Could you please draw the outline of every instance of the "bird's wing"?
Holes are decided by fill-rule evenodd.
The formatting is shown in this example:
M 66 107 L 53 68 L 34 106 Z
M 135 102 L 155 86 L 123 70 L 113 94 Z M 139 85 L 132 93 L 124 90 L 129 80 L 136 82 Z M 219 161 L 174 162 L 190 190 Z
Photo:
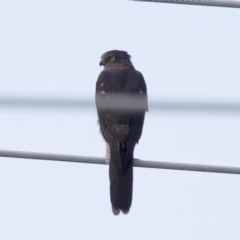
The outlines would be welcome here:
M 108 143 L 111 139 L 119 142 L 123 142 L 127 140 L 127 138 L 132 141 L 136 142 L 140 139 L 144 120 L 145 111 L 148 111 L 147 88 L 143 77 L 141 73 L 135 70 L 131 70 L 126 74 L 122 75 L 115 72 L 113 73 L 109 71 L 102 71 L 96 84 L 96 94 L 95 98 L 101 129 L 103 136 Z M 135 135 L 135 137 L 129 136 L 130 126 L 131 128 L 131 134 Z
M 129 131 L 129 118 L 126 114 L 122 115 L 119 111 L 119 105 L 121 105 L 118 100 L 119 96 L 119 92 L 120 88 L 118 90 L 115 83 L 118 81 L 118 75 L 109 73 L 109 71 L 102 71 L 98 79 L 96 86 L 96 93 L 95 98 L 100 125 L 103 136 L 107 142 L 114 140 L 118 142 L 122 142 L 126 141 L 126 136 Z

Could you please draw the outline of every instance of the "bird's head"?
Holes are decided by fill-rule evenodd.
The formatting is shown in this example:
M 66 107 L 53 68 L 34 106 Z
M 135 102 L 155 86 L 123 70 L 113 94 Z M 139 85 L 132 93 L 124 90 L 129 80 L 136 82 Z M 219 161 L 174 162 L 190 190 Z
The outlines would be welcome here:
M 101 66 L 103 65 L 105 69 L 118 68 L 133 67 L 130 59 L 131 57 L 127 52 L 123 51 L 116 50 L 112 50 L 107 52 L 102 55 L 101 60 L 99 65 Z

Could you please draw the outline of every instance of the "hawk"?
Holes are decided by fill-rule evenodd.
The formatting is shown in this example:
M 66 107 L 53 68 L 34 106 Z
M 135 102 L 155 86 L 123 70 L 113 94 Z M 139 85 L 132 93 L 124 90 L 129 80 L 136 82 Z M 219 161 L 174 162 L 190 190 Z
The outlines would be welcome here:
M 148 111 L 147 88 L 142 74 L 135 69 L 131 61 L 131 57 L 126 51 L 113 50 L 105 53 L 101 56 L 100 66 L 104 66 L 103 70 L 100 74 L 96 83 L 96 91 L 95 98 L 101 133 L 107 144 L 109 150 L 110 156 L 109 176 L 110 180 L 110 197 L 112 205 L 112 210 L 114 215 L 118 215 L 122 211 L 125 215 L 129 212 L 132 201 L 133 177 L 133 161 L 134 149 L 141 136 L 145 117 L 145 112 Z

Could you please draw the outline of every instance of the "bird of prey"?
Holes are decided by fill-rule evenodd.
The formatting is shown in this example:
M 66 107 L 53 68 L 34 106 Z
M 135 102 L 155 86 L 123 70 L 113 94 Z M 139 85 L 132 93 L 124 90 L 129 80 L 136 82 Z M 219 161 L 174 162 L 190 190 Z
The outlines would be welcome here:
M 147 88 L 142 74 L 134 68 L 128 53 L 124 51 L 114 50 L 104 53 L 101 58 L 100 65 L 105 67 L 100 74 L 96 83 L 96 93 L 95 98 L 101 133 L 107 144 L 110 154 L 110 165 L 109 169 L 110 187 L 110 197 L 112 205 L 112 210 L 114 215 L 118 215 L 122 211 L 125 215 L 129 212 L 132 201 L 133 177 L 133 159 L 134 149 L 141 136 L 145 117 L 145 112 L 148 111 Z

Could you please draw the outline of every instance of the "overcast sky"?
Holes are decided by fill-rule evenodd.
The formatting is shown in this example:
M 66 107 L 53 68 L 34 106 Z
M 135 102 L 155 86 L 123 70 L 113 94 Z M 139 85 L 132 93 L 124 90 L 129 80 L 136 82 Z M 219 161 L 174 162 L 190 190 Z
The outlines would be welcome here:
M 100 72 L 99 61 L 102 54 L 109 50 L 116 49 L 128 51 L 136 68 L 143 73 L 148 87 L 149 101 L 176 101 L 229 102 L 240 103 L 240 27 L 240 9 L 193 6 L 138 2 L 121 0 L 67 1 L 0 1 L 0 97 L 36 97 L 94 99 L 95 83 Z M 128 215 L 113 216 L 111 208 L 109 193 L 108 166 L 0 158 L 0 240 L 75 240 L 79 239 L 126 240 L 138 239 L 195 240 L 209 239 L 214 240 L 239 239 L 240 231 L 239 223 L 240 215 L 240 177 L 232 175 L 134 168 L 134 190 L 132 207 Z M 135 153 L 135 157 L 146 160 L 234 166 L 240 167 L 240 113 L 173 112 L 158 112 L 150 110 L 146 117 L 143 134 Z M 98 156 L 105 156 L 105 143 L 99 133 L 96 110 L 70 109 L 2 108 L 0 110 L 0 149 Z

